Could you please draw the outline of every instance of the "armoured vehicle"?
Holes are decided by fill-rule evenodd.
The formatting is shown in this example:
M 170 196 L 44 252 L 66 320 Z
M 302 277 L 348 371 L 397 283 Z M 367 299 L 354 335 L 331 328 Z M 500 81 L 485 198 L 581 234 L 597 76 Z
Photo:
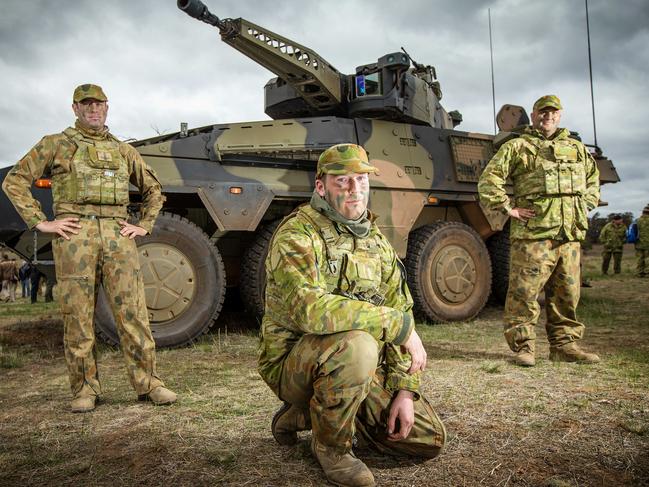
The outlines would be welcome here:
M 462 116 L 457 112 L 447 112 L 441 105 L 442 92 L 434 67 L 414 62 L 404 50 L 388 53 L 372 63 L 358 66 L 354 74 L 342 74 L 313 50 L 241 18 L 219 19 L 199 0 L 178 0 L 178 7 L 192 17 L 218 28 L 223 41 L 276 74 L 265 86 L 265 112 L 271 120 L 213 125 L 189 129 L 132 143 L 160 177 L 167 200 L 151 235 L 141 238 L 138 244 L 145 283 L 147 304 L 154 335 L 158 346 L 179 346 L 190 342 L 210 327 L 221 311 L 226 287 L 238 287 L 247 309 L 259 316 L 263 313 L 264 261 L 270 238 L 279 221 L 311 197 L 318 154 L 333 144 L 349 142 L 363 145 L 380 173 L 371 177 L 370 207 L 379 217 L 377 222 L 404 262 L 417 313 L 429 321 L 469 321 L 483 308 L 494 286 L 494 296 L 502 298 L 507 287 L 508 265 L 507 232 L 496 232 L 505 222 L 483 212 L 477 200 L 477 180 L 499 141 L 508 138 L 507 130 L 528 120 L 523 108 L 506 105 L 499 113 L 500 137 L 456 130 Z M 0 239 L 23 255 L 42 263 L 52 257 L 49 237 L 28 231 L 3 194 L 0 201 L 5 218 L 0 230 Z M 96 310 L 96 327 L 110 343 L 119 341 L 106 301 L 100 294 Z M 592 146 L 604 183 L 619 180 L 613 164 Z M 51 200 L 47 189 L 33 191 L 51 213 Z M 132 193 L 133 207 L 137 207 L 139 194 Z M 36 187 L 47 186 L 47 181 L 37 181 Z

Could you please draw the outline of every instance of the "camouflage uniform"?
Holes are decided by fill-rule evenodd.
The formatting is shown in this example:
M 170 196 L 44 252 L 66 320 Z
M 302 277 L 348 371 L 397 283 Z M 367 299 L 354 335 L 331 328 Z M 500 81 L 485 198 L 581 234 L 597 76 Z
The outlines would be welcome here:
M 508 214 L 513 207 L 535 210 L 535 215 L 526 222 L 511 218 L 511 230 L 510 279 L 505 308 L 505 336 L 512 351 L 517 352 L 527 349 L 534 353 L 535 328 L 540 312 L 537 296 L 545 287 L 548 337 L 551 346 L 558 347 L 580 339 L 583 335 L 584 325 L 575 319 L 580 290 L 579 274 L 580 248 L 579 242 L 585 238 L 587 227 L 587 213 L 599 203 L 599 173 L 595 162 L 583 144 L 569 137 L 569 130 L 559 129 L 548 139 L 539 131 L 527 126 L 520 129 L 518 137 L 503 144 L 482 173 L 478 187 L 481 202 L 487 209 Z M 505 187 L 510 177 L 513 184 L 513 200 L 507 195 Z
M 602 273 L 607 274 L 611 258 L 612 256 L 614 260 L 614 273 L 619 274 L 621 271 L 621 262 L 623 250 L 623 246 L 626 241 L 626 235 L 627 229 L 624 223 L 617 224 L 613 222 L 608 222 L 602 229 L 600 233 L 599 240 L 603 245 L 602 256 Z
M 129 183 L 136 185 L 142 196 L 141 218 L 137 225 L 150 232 L 164 200 L 156 176 L 133 147 L 119 141 L 105 129 L 101 130 L 89 129 L 78 123 L 59 134 L 46 136 L 23 157 L 8 174 L 2 187 L 30 229 L 48 219 L 30 192 L 31 182 L 45 174 L 52 178 L 53 210 L 56 218 L 78 217 L 81 228 L 77 235 L 70 234 L 70 241 L 58 236 L 52 242 L 58 285 L 58 296 L 63 317 L 65 353 L 72 393 L 76 397 L 95 396 L 101 394 L 96 360 L 93 315 L 99 283 L 103 285 L 114 315 L 131 384 L 139 395 L 145 395 L 163 384 L 156 374 L 154 341 L 149 326 L 143 285 L 135 241 L 121 235 L 118 220 L 126 219 L 129 200 Z
M 309 411 L 313 435 L 319 442 L 342 453 L 351 451 L 354 432 L 376 448 L 386 453 L 433 457 L 441 451 L 445 441 L 445 431 L 443 425 L 425 397 L 419 394 L 419 373 L 408 375 L 409 358 L 401 353 L 399 345 L 406 342 L 414 326 L 411 297 L 406 285 L 403 267 L 389 243 L 372 221 L 366 236 L 360 237 L 343 224 L 333 221 L 322 213 L 315 193 L 311 204 L 302 206 L 281 224 L 273 237 L 266 262 L 267 281 L 265 314 L 263 318 L 259 360 L 259 373 L 280 399 Z M 415 392 L 415 423 L 408 437 L 400 441 L 388 441 L 387 436 L 387 419 L 393 395 L 401 389 Z
M 636 255 L 637 259 L 636 274 L 639 277 L 649 277 L 649 204 L 644 210 L 642 216 L 637 220 L 638 238 L 635 244 Z

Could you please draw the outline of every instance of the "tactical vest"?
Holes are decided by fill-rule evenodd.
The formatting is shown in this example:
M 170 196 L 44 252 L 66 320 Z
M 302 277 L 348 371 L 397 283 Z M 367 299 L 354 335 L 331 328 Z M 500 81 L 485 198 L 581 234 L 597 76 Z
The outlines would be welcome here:
M 63 133 L 77 146 L 71 159 L 68 153 L 57 151 L 52 171 L 52 192 L 55 207 L 61 203 L 109 205 L 119 205 L 123 206 L 129 204 L 129 178 L 128 163 L 119 151 L 119 142 L 112 137 L 102 140 L 96 140 L 85 136 L 78 130 L 68 127 Z
M 587 185 L 586 178 L 586 170 L 584 162 L 579 160 L 578 148 L 565 139 L 556 139 L 552 141 L 547 141 L 531 136 L 521 135 L 532 146 L 527 148 L 532 152 L 530 160 L 530 171 L 517 177 L 515 182 L 514 197 L 526 197 L 538 195 L 543 196 L 564 196 L 573 195 L 577 196 L 585 194 Z
M 324 272 L 328 292 L 357 300 L 369 302 L 377 306 L 384 304 L 387 285 L 382 282 L 382 267 L 381 248 L 379 244 L 379 236 L 374 230 L 367 238 L 355 238 L 351 233 L 338 231 L 335 223 L 310 206 L 306 205 L 299 209 L 297 217 L 303 217 L 316 228 L 324 244 L 326 262 L 320 265 L 320 270 Z

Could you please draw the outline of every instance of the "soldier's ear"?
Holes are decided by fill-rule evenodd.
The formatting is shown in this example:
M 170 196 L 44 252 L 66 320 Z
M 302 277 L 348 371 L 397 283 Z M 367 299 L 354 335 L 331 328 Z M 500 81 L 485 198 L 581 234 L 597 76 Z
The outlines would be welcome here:
M 316 179 L 315 182 L 315 189 L 318 194 L 322 197 L 324 197 L 325 193 L 325 187 L 322 179 Z

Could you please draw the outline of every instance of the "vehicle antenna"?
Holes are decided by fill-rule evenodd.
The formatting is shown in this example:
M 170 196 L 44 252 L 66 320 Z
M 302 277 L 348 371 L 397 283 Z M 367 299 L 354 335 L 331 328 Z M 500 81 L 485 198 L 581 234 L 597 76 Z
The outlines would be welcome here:
M 591 103 L 592 111 L 593 125 L 594 141 L 594 145 L 598 146 L 597 140 L 596 129 L 595 111 L 594 100 L 593 83 L 592 66 L 591 49 L 590 36 L 589 25 L 588 4 L 588 0 L 585 0 L 586 19 L 588 50 L 589 71 L 590 79 Z
M 492 93 L 492 98 L 493 120 L 493 126 L 494 134 L 498 133 L 497 132 L 496 127 L 496 121 L 495 98 L 495 84 L 494 75 L 493 52 L 492 34 L 491 17 L 490 8 L 488 9 L 489 29 L 490 50 L 491 60 L 491 71 Z

